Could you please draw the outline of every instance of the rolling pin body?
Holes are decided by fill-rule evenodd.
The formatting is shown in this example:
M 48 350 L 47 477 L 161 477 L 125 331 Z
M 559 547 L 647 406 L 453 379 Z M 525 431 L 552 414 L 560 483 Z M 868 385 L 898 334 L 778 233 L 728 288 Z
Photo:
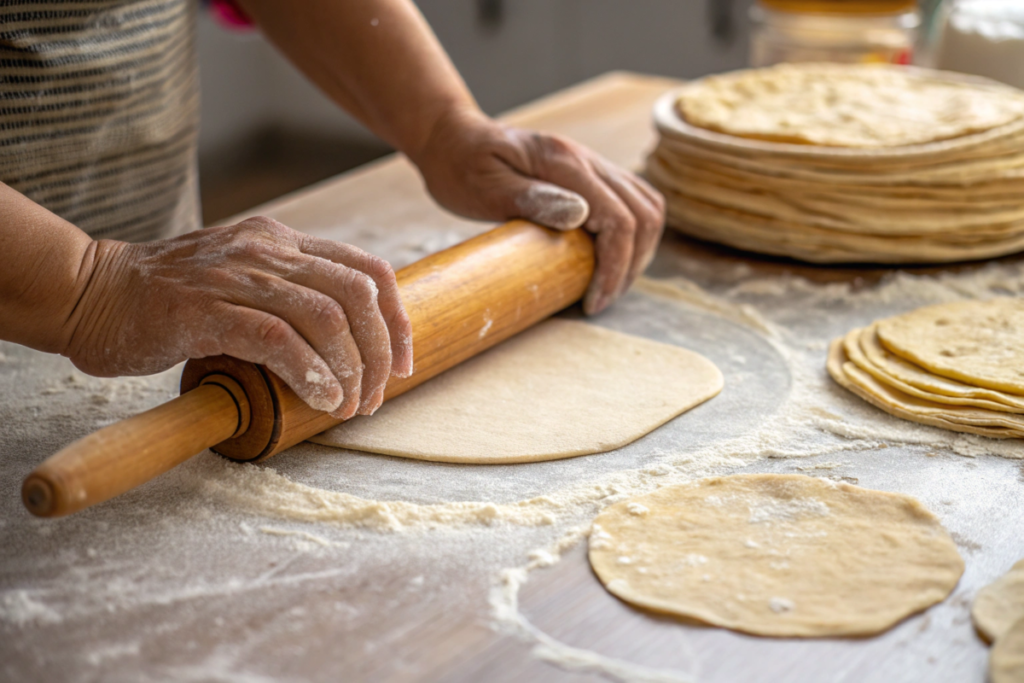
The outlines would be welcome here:
M 182 374 L 182 395 L 175 400 L 78 440 L 43 463 L 25 481 L 22 491 L 25 506 L 38 516 L 63 516 L 113 497 L 139 485 L 209 447 L 234 461 L 261 461 L 342 421 L 309 407 L 276 375 L 263 367 L 224 356 L 188 361 Z M 522 221 L 513 221 L 406 267 L 397 273 L 400 295 L 411 319 L 414 344 L 414 372 L 409 378 L 391 378 L 386 388 L 385 401 L 401 394 L 581 299 L 592 276 L 594 264 L 593 240 L 581 230 L 556 232 Z

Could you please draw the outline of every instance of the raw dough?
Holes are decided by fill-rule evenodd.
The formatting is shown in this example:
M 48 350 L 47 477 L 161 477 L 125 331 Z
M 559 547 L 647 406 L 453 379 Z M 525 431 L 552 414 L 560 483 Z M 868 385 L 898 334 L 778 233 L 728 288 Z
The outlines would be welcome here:
M 724 384 L 720 371 L 709 360 L 689 350 L 573 321 L 552 318 L 385 404 L 374 416 L 354 418 L 311 439 L 315 443 L 426 460 L 466 463 L 509 463 L 548 460 L 608 451 L 628 444 L 689 409 L 718 394 Z
M 920 369 L 916 375 L 910 369 L 916 367 L 885 351 L 877 341 L 873 325 L 866 328 L 852 330 L 843 340 L 843 347 L 848 358 L 861 370 L 868 373 L 878 381 L 906 394 L 932 402 L 957 406 L 968 406 L 997 412 L 1016 413 L 1024 412 L 1000 401 L 972 396 L 974 391 L 990 391 L 982 389 L 976 389 L 961 383 L 932 375 Z M 905 375 L 920 380 L 913 384 L 886 372 L 890 367 Z M 922 388 L 919 384 L 939 386 L 949 391 L 958 391 L 961 395 L 952 395 L 933 391 L 928 388 Z M 885 360 L 885 365 L 876 363 L 868 353 L 868 348 Z M 991 394 L 1006 397 L 1011 395 L 991 390 Z
M 842 339 L 836 339 L 831 343 L 827 363 L 827 370 L 835 381 L 864 400 L 889 413 L 900 418 L 950 430 L 999 438 L 1024 437 L 1024 432 L 995 423 L 989 426 L 969 417 L 962 420 L 956 413 L 955 406 L 945 406 L 911 396 L 875 380 L 872 376 L 860 370 L 847 357 Z
M 589 557 L 595 572 L 609 591 L 631 604 L 757 635 L 811 637 L 873 635 L 948 597 L 965 568 L 951 538 L 934 515 L 913 498 L 800 475 L 754 474 L 712 478 L 672 487 L 611 506 L 598 516 L 591 531 Z
M 956 138 L 1006 125 L 1024 116 L 1024 99 L 1017 90 L 992 83 L 973 82 L 936 72 L 875 65 L 785 64 L 769 68 L 749 70 L 703 78 L 686 90 L 677 103 L 682 117 L 692 125 L 745 138 L 825 146 L 865 148 L 902 146 Z
M 926 307 L 879 321 L 863 329 L 856 329 L 832 343 L 827 363 L 828 372 L 838 383 L 870 403 L 898 417 L 952 430 L 1002 438 L 1024 438 L 1024 325 L 1024 298 L 999 298 L 986 301 L 973 300 Z
M 990 642 L 996 642 L 1006 633 L 1015 622 L 1024 618 L 1024 559 L 1014 565 L 1009 572 L 980 590 L 974 601 L 971 612 L 973 621 L 979 632 Z
M 975 400 L 1000 405 L 1002 410 L 1024 413 L 1024 397 L 982 387 L 978 387 L 935 375 L 887 351 L 877 339 L 876 325 L 872 325 L 865 329 L 859 340 L 862 351 L 869 361 L 889 376 L 930 393 L 944 395 L 959 401 Z
M 1024 619 L 1019 619 L 1006 634 L 997 641 L 990 654 L 989 667 L 989 672 L 992 683 L 1021 683 L 1024 679 Z
M 888 350 L 936 374 L 965 382 L 977 386 L 1024 395 L 1024 298 L 998 298 L 987 301 L 967 301 L 931 306 L 880 321 L 877 327 L 878 338 Z

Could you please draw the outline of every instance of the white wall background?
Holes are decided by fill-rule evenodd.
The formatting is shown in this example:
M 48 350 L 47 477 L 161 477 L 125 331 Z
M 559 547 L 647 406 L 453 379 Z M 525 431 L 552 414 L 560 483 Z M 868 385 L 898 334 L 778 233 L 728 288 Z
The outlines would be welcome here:
M 624 69 L 685 78 L 743 66 L 746 60 L 746 12 L 751 0 L 598 0 L 507 0 L 501 2 L 500 21 L 490 25 L 481 19 L 483 0 L 421 0 L 418 4 L 485 110 L 496 113 L 610 69 Z M 323 96 L 254 32 L 243 34 L 225 30 L 203 15 L 198 36 L 201 74 L 203 121 L 200 143 L 200 155 L 215 155 L 242 144 L 258 132 L 274 126 L 339 137 L 365 138 L 370 135 Z M 710 27 L 709 8 L 712 3 L 731 4 L 737 30 L 730 43 L 716 40 Z

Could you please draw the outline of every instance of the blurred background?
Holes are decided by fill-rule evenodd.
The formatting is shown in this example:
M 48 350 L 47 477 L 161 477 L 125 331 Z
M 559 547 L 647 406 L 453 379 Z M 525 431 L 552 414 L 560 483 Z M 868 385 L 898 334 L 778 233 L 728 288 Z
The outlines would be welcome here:
M 493 115 L 609 70 L 627 70 L 680 78 L 692 78 L 755 64 L 810 60 L 911 62 L 978 73 L 997 68 L 1024 79 L 1024 0 L 830 0 L 419 0 L 419 6 L 486 112 Z M 204 222 L 208 224 L 385 155 L 390 150 L 324 97 L 254 31 L 226 29 L 205 12 L 200 17 L 199 40 L 202 98 L 200 161 Z M 884 14 L 871 17 L 825 17 L 815 13 L 828 1 L 839 9 L 872 2 L 888 6 Z M 954 8 L 967 17 L 964 31 L 953 31 L 955 40 L 940 40 Z M 983 38 L 995 32 L 1000 53 Z M 1006 50 L 1005 32 L 1012 39 L 1018 27 L 1022 33 Z M 848 52 L 835 51 L 841 42 Z
M 420 0 L 419 6 L 484 109 L 493 115 L 605 71 L 621 69 L 686 78 L 745 66 L 747 58 L 747 11 L 753 0 L 486 0 Z M 199 27 L 202 110 L 200 161 L 204 222 L 210 223 L 386 154 L 389 149 L 331 103 L 256 33 L 226 29 L 204 12 Z

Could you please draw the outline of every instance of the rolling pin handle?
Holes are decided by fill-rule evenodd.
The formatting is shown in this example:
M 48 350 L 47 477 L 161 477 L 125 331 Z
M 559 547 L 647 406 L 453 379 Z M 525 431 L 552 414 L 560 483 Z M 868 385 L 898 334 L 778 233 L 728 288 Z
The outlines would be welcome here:
M 249 429 L 250 419 L 249 399 L 238 383 L 225 375 L 211 374 L 195 389 L 169 402 L 121 422 L 106 427 L 71 444 L 38 466 L 25 480 L 22 487 L 23 504 L 33 515 L 44 517 L 63 516 L 107 500 L 144 483 L 203 451 Z
M 24 481 L 22 493 L 25 506 L 32 514 L 39 516 L 49 516 L 55 505 L 53 487 L 44 479 L 35 475 L 31 475 Z

